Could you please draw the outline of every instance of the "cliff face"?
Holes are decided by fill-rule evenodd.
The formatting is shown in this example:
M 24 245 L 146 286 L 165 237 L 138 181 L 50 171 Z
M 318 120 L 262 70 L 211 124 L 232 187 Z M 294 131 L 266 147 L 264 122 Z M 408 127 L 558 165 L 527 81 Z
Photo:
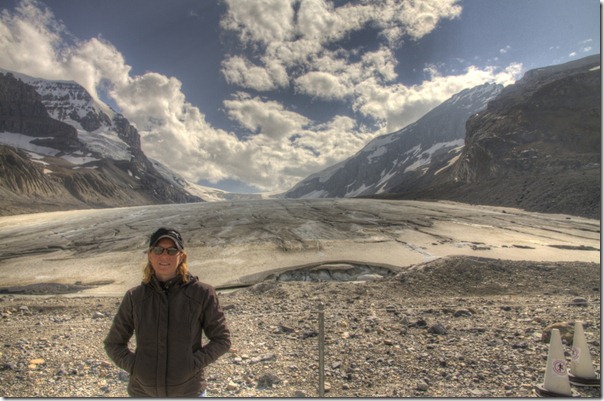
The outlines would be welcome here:
M 458 163 L 454 167 L 453 176 L 456 181 L 468 183 L 478 182 L 497 177 L 544 174 L 554 174 L 599 168 L 600 156 L 601 93 L 599 59 L 592 59 L 567 65 L 565 70 L 559 66 L 551 69 L 545 68 L 527 73 L 521 80 L 507 88 L 487 106 L 487 110 L 470 118 L 467 123 L 466 145 Z
M 29 84 L 11 74 L 0 74 L 0 195 L 0 214 L 9 214 L 80 208 L 130 206 L 150 204 L 194 202 L 203 200 L 188 193 L 185 189 L 168 180 L 158 172 L 142 151 L 139 133 L 123 116 L 107 108 L 103 110 L 80 85 L 74 82 L 56 82 L 31 79 Z
M 37 138 L 34 143 L 41 145 L 49 145 L 56 148 L 72 151 L 78 150 L 80 146 L 77 137 L 77 132 L 74 127 L 50 117 L 45 107 L 41 101 L 41 97 L 32 86 L 25 85 L 11 75 L 0 75 L 0 132 L 14 132 Z
M 601 76 L 599 55 L 566 64 L 529 71 L 515 84 L 507 87 L 489 103 L 485 110 L 470 117 L 466 124 L 465 145 L 457 161 L 447 168 L 435 179 L 420 181 L 413 189 L 397 187 L 387 197 L 396 198 L 447 199 L 470 203 L 516 207 L 532 211 L 562 213 L 599 218 L 601 201 Z

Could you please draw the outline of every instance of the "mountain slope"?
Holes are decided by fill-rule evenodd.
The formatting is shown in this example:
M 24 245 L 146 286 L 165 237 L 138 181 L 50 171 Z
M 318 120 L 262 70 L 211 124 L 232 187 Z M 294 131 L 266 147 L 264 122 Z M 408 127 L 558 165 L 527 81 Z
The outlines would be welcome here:
M 596 55 L 569 63 L 528 71 L 521 80 L 503 89 L 485 86 L 463 91 L 403 130 L 377 138 L 351 158 L 307 178 L 283 195 L 290 198 L 336 197 L 373 197 L 395 199 L 444 199 L 471 203 L 516 207 L 533 211 L 572 214 L 599 218 L 601 201 L 601 83 L 600 56 Z M 467 102 L 460 107 L 461 98 Z
M 442 173 L 438 180 L 424 180 L 411 190 L 402 186 L 393 188 L 389 197 L 403 198 L 446 199 L 465 202 L 515 207 L 542 212 L 564 213 L 599 218 L 601 201 L 601 80 L 600 59 L 598 55 L 565 64 L 529 71 L 516 84 L 506 87 L 498 97 L 489 103 L 487 109 L 470 118 L 467 123 L 467 134 L 463 151 L 458 160 Z
M 469 117 L 485 107 L 488 101 L 494 98 L 502 89 L 501 85 L 486 84 L 460 92 L 431 111 L 416 122 L 397 132 L 375 138 L 354 156 L 343 162 L 307 178 L 286 193 L 284 197 L 293 198 L 341 197 L 364 196 L 390 192 L 392 188 L 403 185 L 410 185 L 425 175 L 430 166 L 447 165 L 460 154 L 465 135 L 465 122 Z
M 2 196 L 0 214 L 8 214 L 90 207 L 107 207 L 202 201 L 200 197 L 192 195 L 160 174 L 141 150 L 139 133 L 124 117 L 105 106 L 95 102 L 83 88 L 75 82 L 63 81 L 48 81 L 19 75 L 19 79 L 10 73 L 0 74 L 0 189 Z

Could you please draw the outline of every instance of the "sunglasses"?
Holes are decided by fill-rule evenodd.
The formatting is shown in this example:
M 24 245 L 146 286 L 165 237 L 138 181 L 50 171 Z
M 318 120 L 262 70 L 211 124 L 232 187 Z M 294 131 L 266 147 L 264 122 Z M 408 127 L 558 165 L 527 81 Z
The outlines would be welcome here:
M 168 255 L 173 256 L 175 255 L 180 251 L 176 248 L 172 247 L 168 248 L 164 248 L 159 246 L 155 246 L 150 248 L 151 252 L 156 255 L 162 255 L 166 250 L 168 254 Z

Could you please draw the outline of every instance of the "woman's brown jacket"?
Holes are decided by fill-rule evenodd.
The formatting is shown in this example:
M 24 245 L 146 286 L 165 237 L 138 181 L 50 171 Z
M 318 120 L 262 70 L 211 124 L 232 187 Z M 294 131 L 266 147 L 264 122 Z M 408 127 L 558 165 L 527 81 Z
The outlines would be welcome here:
M 121 368 L 130 373 L 128 392 L 131 396 L 149 396 L 166 397 L 181 396 L 196 397 L 206 386 L 203 369 L 229 350 L 231 344 L 229 331 L 214 288 L 189 275 L 187 282 L 183 283 L 180 276 L 162 285 L 153 277 L 150 283 L 140 285 L 129 290 L 124 297 L 108 334 L 104 342 L 105 349 L 110 358 Z M 135 332 L 136 344 L 134 351 L 129 349 L 128 342 Z M 210 341 L 206 345 L 202 345 L 202 330 Z

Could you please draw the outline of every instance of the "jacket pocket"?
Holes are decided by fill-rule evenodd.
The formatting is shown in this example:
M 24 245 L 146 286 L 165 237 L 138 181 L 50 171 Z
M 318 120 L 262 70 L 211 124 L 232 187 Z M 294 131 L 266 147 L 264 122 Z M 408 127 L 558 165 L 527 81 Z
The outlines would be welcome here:
M 142 352 L 136 352 L 132 371 L 132 375 L 141 385 L 148 386 L 155 386 L 157 381 L 156 372 L 157 368 L 156 359 L 154 355 L 148 355 L 145 357 Z

